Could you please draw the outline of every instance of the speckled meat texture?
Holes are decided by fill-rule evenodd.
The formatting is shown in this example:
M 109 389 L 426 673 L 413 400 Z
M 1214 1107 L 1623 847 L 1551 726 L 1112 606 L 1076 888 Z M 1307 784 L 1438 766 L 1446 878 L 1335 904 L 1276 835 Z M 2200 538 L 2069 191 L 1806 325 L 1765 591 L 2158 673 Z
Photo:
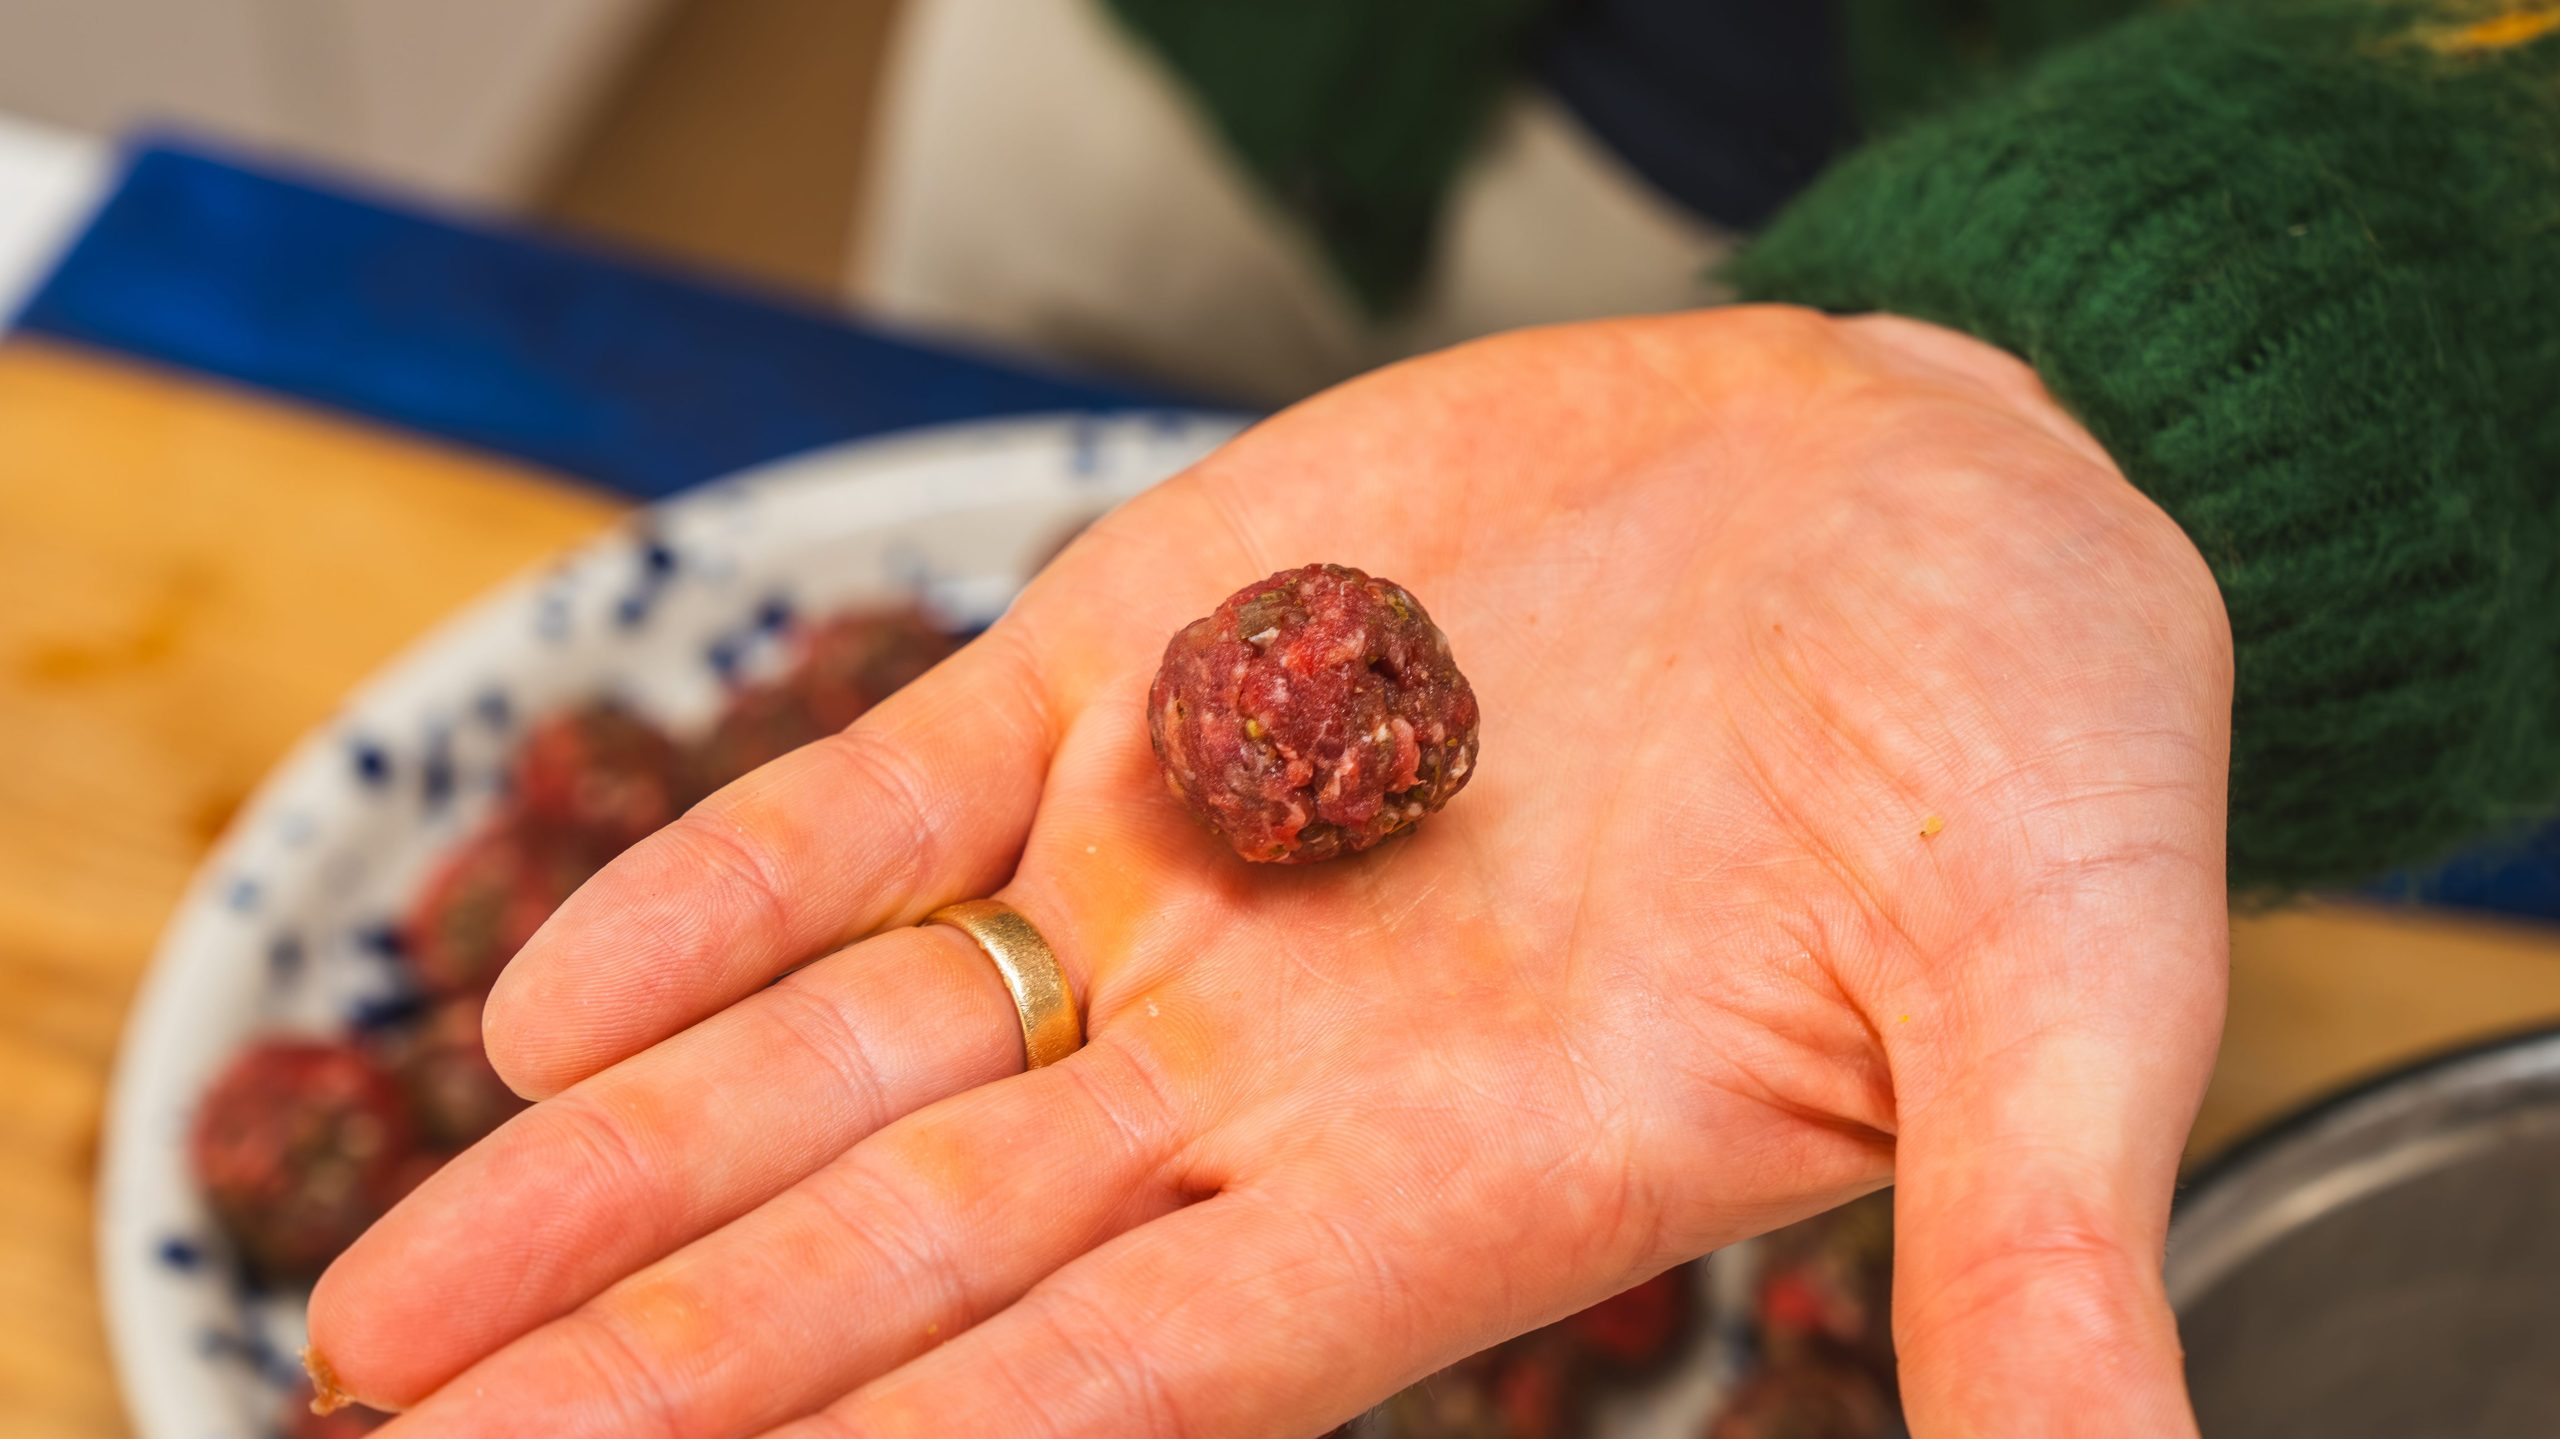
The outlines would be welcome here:
M 1692 1276 L 1684 1266 L 1666 1272 L 1554 1325 L 1588 1359 L 1621 1375 L 1640 1375 L 1655 1372 L 1680 1354 L 1690 1336 L 1696 1291 Z
M 1171 789 L 1246 860 L 1306 864 L 1365 850 L 1439 810 L 1469 780 L 1477 759 L 1479 712 L 1473 690 L 1453 659 L 1448 640 L 1403 587 L 1347 567 L 1319 564 L 1283 572 L 1239 591 L 1171 639 L 1149 695 L 1149 729 Z
M 1847 1361 L 1862 1366 L 1890 1387 L 1896 1373 L 1890 1321 L 1893 1230 L 1890 1192 L 1871 1195 L 1772 1234 L 1765 1241 L 1754 1311 L 1762 1350 L 1778 1360 L 1804 1355 Z
M 809 710 L 821 733 L 833 733 L 847 727 L 869 709 L 949 656 L 957 646 L 950 636 L 921 613 L 910 609 L 848 613 L 809 631 L 802 643 L 799 661 L 788 682 Z
M 213 1210 L 251 1265 L 270 1279 L 311 1278 L 404 1192 L 414 1136 L 404 1098 L 392 1075 L 351 1044 L 276 1039 L 258 1044 L 237 1057 L 202 1100 L 190 1137 L 190 1162 Z
M 423 989 L 435 994 L 468 994 L 487 990 L 503 968 L 548 917 L 597 868 L 596 857 L 581 845 L 561 843 L 557 837 L 512 817 L 505 817 L 471 836 L 430 878 L 401 929 L 410 971 Z
M 1579 1420 L 1584 1400 L 1566 1353 L 1556 1347 L 1512 1343 L 1476 1355 L 1390 1397 L 1372 1419 L 1369 1431 L 1386 1439 L 1563 1439 L 1586 1428 Z
M 1737 1389 L 1708 1430 L 1706 1439 L 1884 1439 L 1900 1430 L 1888 1398 L 1868 1373 L 1847 1364 L 1811 1359 L 1777 1364 L 1750 1377 Z
M 528 825 L 594 850 L 599 861 L 613 856 L 674 819 L 689 800 L 679 751 L 669 736 L 625 708 L 608 703 L 589 705 L 545 720 L 528 734 L 516 758 L 513 774 L 515 800 Z
M 842 615 L 813 629 L 802 639 L 793 668 L 778 680 L 741 687 L 694 755 L 696 788 L 712 791 L 791 751 L 845 729 L 869 709 L 952 653 L 957 642 L 917 610 L 882 610 Z
M 483 1047 L 483 998 L 475 993 L 436 1003 L 414 1031 L 396 1040 L 395 1067 L 423 1138 L 438 1149 L 455 1152 L 476 1142 L 528 1105 L 496 1074 Z
M 804 699 L 782 680 L 745 686 L 734 693 L 712 729 L 692 751 L 696 788 L 710 793 L 782 756 L 827 735 Z

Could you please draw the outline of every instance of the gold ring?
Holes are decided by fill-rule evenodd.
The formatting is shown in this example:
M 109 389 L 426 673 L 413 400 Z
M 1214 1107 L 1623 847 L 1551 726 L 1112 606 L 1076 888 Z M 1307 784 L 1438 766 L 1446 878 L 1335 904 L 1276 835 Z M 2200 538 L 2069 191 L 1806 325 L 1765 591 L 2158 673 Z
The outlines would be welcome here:
M 1074 1053 L 1084 1043 L 1073 990 L 1052 949 L 1033 924 L 1007 903 L 981 899 L 948 905 L 929 914 L 922 923 L 948 925 L 968 935 L 993 963 L 1014 998 L 1022 1029 L 1027 1067 L 1035 1070 Z

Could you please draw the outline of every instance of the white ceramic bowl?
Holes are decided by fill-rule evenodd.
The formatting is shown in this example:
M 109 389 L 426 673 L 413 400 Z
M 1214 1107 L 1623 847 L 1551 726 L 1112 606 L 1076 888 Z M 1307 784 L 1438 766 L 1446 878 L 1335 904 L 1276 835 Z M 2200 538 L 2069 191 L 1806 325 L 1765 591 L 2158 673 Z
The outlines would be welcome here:
M 173 917 L 124 1034 L 107 1126 L 100 1187 L 99 1248 L 108 1323 L 129 1413 L 143 1439 L 264 1439 L 299 1368 L 301 1296 L 254 1293 L 240 1276 L 187 1173 L 184 1140 L 198 1096 L 229 1057 L 259 1031 L 339 1030 L 395 995 L 389 925 L 428 865 L 489 811 L 512 741 L 526 719 L 589 698 L 613 694 L 677 730 L 699 729 L 717 711 L 728 676 L 773 666 L 789 617 L 909 596 L 964 629 L 986 624 L 1073 527 L 1204 455 L 1239 427 L 1230 416 L 1173 413 L 993 421 L 852 444 L 762 468 L 649 511 L 541 573 L 518 580 L 419 642 L 288 757 L 229 829 Z

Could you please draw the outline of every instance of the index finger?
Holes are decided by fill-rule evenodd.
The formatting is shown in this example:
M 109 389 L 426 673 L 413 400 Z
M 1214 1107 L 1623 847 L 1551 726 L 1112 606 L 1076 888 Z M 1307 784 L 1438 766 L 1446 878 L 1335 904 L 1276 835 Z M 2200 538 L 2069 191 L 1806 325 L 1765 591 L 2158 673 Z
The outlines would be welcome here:
M 793 752 L 727 787 L 613 861 L 573 895 L 503 971 L 486 1007 L 489 1058 L 511 1086 L 528 1097 L 547 1097 L 717 1012 L 804 961 L 877 930 L 912 923 L 942 904 L 993 890 L 1009 872 L 1031 823 L 1053 745 L 1053 721 L 1041 674 L 1015 627 L 1000 625 L 841 733 Z

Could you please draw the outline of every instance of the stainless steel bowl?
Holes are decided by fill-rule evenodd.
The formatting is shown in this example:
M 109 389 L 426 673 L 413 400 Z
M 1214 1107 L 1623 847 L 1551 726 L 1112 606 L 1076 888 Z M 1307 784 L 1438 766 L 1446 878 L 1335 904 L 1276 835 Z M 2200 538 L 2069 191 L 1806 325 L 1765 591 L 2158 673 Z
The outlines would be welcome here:
M 2166 1279 L 2186 1347 L 2189 1381 L 2205 1439 L 2553 1439 L 2560 1434 L 2560 1029 L 2501 1042 L 2431 1061 L 2325 1102 L 2276 1126 L 2210 1168 L 2184 1193 L 2171 1228 Z

